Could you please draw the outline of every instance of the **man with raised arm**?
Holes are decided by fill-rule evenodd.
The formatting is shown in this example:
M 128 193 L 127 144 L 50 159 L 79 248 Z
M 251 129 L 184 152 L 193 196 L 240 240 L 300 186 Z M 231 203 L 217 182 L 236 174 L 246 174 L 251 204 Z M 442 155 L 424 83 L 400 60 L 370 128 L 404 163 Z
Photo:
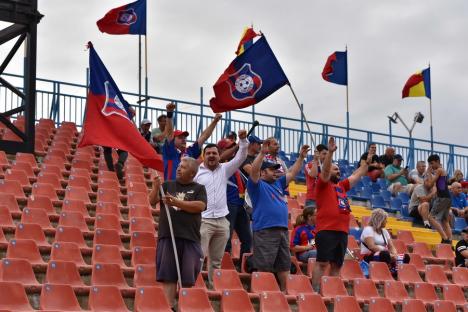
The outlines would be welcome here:
M 240 130 L 238 134 L 239 138 L 239 149 L 233 159 L 224 163 L 220 163 L 220 156 L 217 144 L 207 144 L 204 149 L 204 161 L 201 165 L 194 181 L 205 186 L 208 195 L 207 208 L 202 214 L 201 235 L 201 242 L 204 255 L 208 258 L 208 274 L 209 280 L 211 283 L 214 269 L 221 268 L 221 262 L 229 235 L 230 231 L 230 223 L 226 217 L 229 213 L 226 191 L 229 179 L 239 168 L 246 158 L 248 143 L 246 139 L 247 133 L 245 130 Z
M 164 176 L 165 180 L 171 180 L 175 179 L 176 171 L 182 157 L 189 156 L 196 159 L 201 155 L 201 149 L 206 140 L 209 138 L 216 127 L 217 123 L 221 120 L 222 116 L 221 114 L 216 114 L 210 124 L 201 134 L 195 143 L 188 148 L 186 140 L 189 135 L 189 132 L 180 130 L 174 130 L 173 123 L 174 110 L 176 106 L 172 102 L 166 105 L 167 115 L 167 119 L 164 132 L 166 140 L 162 148 L 162 152 L 164 164 Z
M 367 174 L 369 164 L 372 160 L 373 154 L 369 152 L 367 160 L 362 160 L 358 169 L 349 177 L 341 181 L 340 169 L 337 165 L 332 163 L 333 155 L 337 148 L 334 137 L 330 137 L 328 144 L 328 152 L 322 165 L 322 170 L 316 185 L 317 215 L 316 220 L 316 228 L 317 234 L 315 240 L 317 248 L 317 257 L 314 269 L 312 281 L 314 289 L 319 292 L 321 279 L 327 266 L 330 265 L 330 276 L 338 276 L 342 265 L 347 248 L 350 214 L 351 211 L 346 192 L 361 179 L 361 177 Z
M 290 259 L 288 227 L 288 208 L 284 198 L 284 191 L 300 170 L 303 165 L 304 160 L 309 150 L 309 145 L 302 146 L 296 161 L 286 174 L 279 173 L 280 164 L 268 161 L 265 157 L 269 150 L 269 145 L 270 141 L 265 140 L 263 144 L 262 148 L 252 164 L 250 176 L 247 183 L 247 187 L 253 206 L 253 266 L 259 271 L 271 272 L 276 273 L 280 284 L 281 290 L 285 290 L 287 280 L 290 269 Z
M 173 233 L 180 267 L 181 283 L 184 288 L 194 286 L 197 277 L 201 269 L 201 264 L 203 260 L 203 254 L 200 241 L 201 212 L 206 209 L 207 197 L 205 187 L 193 181 L 198 169 L 198 163 L 194 158 L 186 157 L 179 162 L 175 180 L 165 181 L 162 186 L 166 197 L 161 198 L 160 190 L 161 182 L 157 175 L 153 181 L 153 187 L 149 195 L 150 204 L 154 205 L 161 200 L 168 206 L 173 228 Z M 170 305 L 174 308 L 178 277 L 171 235 L 166 211 L 161 203 L 158 232 L 158 240 L 156 258 L 156 279 L 163 284 L 164 291 Z

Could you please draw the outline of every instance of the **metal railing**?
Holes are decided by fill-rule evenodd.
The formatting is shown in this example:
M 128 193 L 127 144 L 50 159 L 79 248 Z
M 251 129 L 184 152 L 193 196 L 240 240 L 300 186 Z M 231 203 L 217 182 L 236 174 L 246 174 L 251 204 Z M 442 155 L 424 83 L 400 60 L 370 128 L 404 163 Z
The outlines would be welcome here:
M 361 154 L 366 151 L 369 141 L 377 144 L 377 153 L 381 155 L 390 144 L 396 148 L 397 153 L 402 154 L 410 167 L 414 167 L 415 162 L 419 160 L 426 160 L 431 153 L 429 140 L 405 137 L 367 130 L 351 128 L 349 137 L 346 136 L 346 127 L 316 122 L 309 122 L 313 137 L 316 143 L 326 143 L 330 135 L 336 138 L 338 147 L 337 158 L 347 158 L 350 163 L 359 160 Z M 258 120 L 260 124 L 255 131 L 256 135 L 262 138 L 273 137 L 277 138 L 281 144 L 282 150 L 287 154 L 292 154 L 297 152 L 302 144 L 312 145 L 304 120 L 255 112 L 255 106 L 246 109 L 227 112 L 209 141 L 216 142 L 227 134 L 230 130 L 248 129 L 254 120 Z M 76 123 L 77 127 L 81 127 L 85 109 L 87 89 L 86 85 L 77 84 L 45 79 L 37 79 L 36 112 L 36 119 L 45 118 L 53 119 L 58 124 L 63 121 L 71 121 Z M 211 122 L 213 114 L 209 106 L 204 103 L 203 88 L 200 88 L 200 98 L 198 102 L 185 101 L 169 98 L 150 96 L 148 101 L 139 106 L 134 106 L 137 112 L 135 119 L 138 124 L 144 117 L 156 122 L 157 117 L 165 112 L 165 105 L 169 102 L 175 103 L 177 107 L 174 127 L 190 131 L 189 141 L 194 141 L 205 127 Z M 460 169 L 464 174 L 468 172 L 468 146 L 449 144 L 442 142 L 434 142 L 434 152 L 440 155 L 441 160 L 450 174 L 456 169 Z M 5 111 L 21 105 L 21 99 L 6 88 L 0 85 L 0 110 Z M 4 74 L 15 85 L 21 88 L 23 79 L 22 75 Z M 130 103 L 137 103 L 139 97 L 138 93 L 123 92 L 125 99 Z

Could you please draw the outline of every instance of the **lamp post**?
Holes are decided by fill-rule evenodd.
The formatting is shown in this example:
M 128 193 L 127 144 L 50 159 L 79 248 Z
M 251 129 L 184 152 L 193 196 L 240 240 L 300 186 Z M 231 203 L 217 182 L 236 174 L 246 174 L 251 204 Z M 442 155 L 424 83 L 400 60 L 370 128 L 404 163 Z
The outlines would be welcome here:
M 397 112 L 396 112 L 391 116 L 386 116 L 390 119 L 389 120 L 390 144 L 392 144 L 392 130 L 391 132 L 392 123 L 397 123 L 398 119 L 400 121 L 408 132 L 409 136 L 409 145 L 408 164 L 411 168 L 414 167 L 414 144 L 413 140 L 412 135 L 414 128 L 417 123 L 422 123 L 424 119 L 424 115 L 420 112 L 417 112 L 414 117 L 412 126 L 410 127 L 407 125 Z

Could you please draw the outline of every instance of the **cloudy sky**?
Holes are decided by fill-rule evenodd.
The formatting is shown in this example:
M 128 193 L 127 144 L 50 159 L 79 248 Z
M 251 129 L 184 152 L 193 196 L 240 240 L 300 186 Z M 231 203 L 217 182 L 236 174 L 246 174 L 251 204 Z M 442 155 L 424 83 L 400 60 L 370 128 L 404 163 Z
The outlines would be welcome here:
M 345 0 L 341 1 L 321 0 L 272 1 L 180 0 L 148 0 L 148 40 L 149 94 L 198 102 L 200 86 L 205 87 L 205 102 L 213 95 L 211 87 L 231 61 L 243 28 L 251 23 L 267 35 L 270 44 L 304 107 L 307 119 L 311 121 L 345 125 L 345 87 L 325 82 L 320 75 L 329 53 L 348 47 L 350 116 L 352 127 L 374 131 L 388 132 L 387 116 L 397 110 L 406 122 L 411 122 L 415 113 L 420 110 L 426 117 L 423 124 L 416 126 L 414 137 L 429 139 L 429 104 L 426 98 L 401 99 L 401 89 L 411 74 L 431 64 L 434 132 L 437 141 L 468 145 L 466 121 L 468 116 L 468 2 L 464 0 L 380 0 Z M 39 11 L 45 15 L 38 27 L 38 77 L 84 84 L 88 57 L 84 47 L 87 41 L 93 41 L 96 49 L 122 90 L 136 92 L 138 88 L 137 68 L 138 60 L 137 36 L 113 36 L 100 33 L 95 24 L 109 9 L 125 4 L 126 0 L 83 0 L 79 1 L 39 0 Z M 256 111 L 299 118 L 299 111 L 288 88 L 285 87 L 256 106 Z M 6 72 L 21 73 L 20 61 L 16 59 Z M 404 135 L 407 131 L 399 124 L 394 127 L 395 133 Z M 6 53 L 3 46 L 0 53 Z

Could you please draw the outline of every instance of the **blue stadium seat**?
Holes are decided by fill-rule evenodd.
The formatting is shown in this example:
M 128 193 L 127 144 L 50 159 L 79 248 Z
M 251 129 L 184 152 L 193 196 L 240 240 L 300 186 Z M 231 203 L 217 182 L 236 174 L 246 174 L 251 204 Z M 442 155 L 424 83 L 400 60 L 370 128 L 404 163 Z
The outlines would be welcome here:
M 381 188 L 380 184 L 376 183 L 371 183 L 371 185 L 370 185 L 372 189 L 373 193 L 373 194 L 380 195 Z
M 377 182 L 381 187 L 382 190 L 386 190 L 388 186 L 387 183 L 387 181 L 383 178 L 379 178 L 378 177 Z
M 362 229 L 360 228 L 350 228 L 349 231 L 349 235 L 355 236 L 354 237 L 359 243 L 360 239 L 362 233 Z
M 379 208 L 387 210 L 387 206 L 382 196 L 380 195 L 372 195 L 371 202 L 372 209 L 373 209 Z
M 403 205 L 408 205 L 410 200 L 410 198 L 408 194 L 404 192 L 399 192 L 397 196 L 399 198 L 400 198 Z
M 352 199 L 360 201 L 370 201 L 372 197 L 372 189 L 369 187 L 362 187 L 357 193 L 357 195 L 354 195 L 348 196 Z
M 455 217 L 455 219 L 453 231 L 456 234 L 460 234 L 463 229 L 467 226 L 466 222 L 464 218 Z
M 400 213 L 401 211 L 401 217 L 399 217 L 403 220 L 413 222 L 414 220 L 414 218 L 409 215 L 408 205 L 403 205 L 402 203 Z
M 392 198 L 391 192 L 385 189 L 383 189 L 380 191 L 380 195 L 384 198 L 384 201 L 388 203 L 389 205 Z
M 361 181 L 363 182 L 364 186 L 371 186 L 372 182 L 371 178 L 368 176 L 362 176 Z
M 394 198 L 392 198 L 390 202 L 390 208 L 393 212 L 400 211 L 401 213 L 402 204 L 402 200 L 400 198 L 396 197 Z
M 337 161 L 339 166 L 349 166 L 349 164 L 348 160 L 344 159 L 338 159 L 338 161 Z

